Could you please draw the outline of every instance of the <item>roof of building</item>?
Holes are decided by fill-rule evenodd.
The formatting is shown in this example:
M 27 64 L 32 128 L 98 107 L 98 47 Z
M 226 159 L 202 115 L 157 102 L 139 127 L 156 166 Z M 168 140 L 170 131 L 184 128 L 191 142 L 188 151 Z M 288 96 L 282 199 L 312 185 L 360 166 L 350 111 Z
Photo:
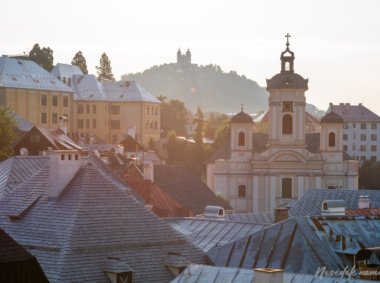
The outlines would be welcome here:
M 211 261 L 217 266 L 245 268 L 278 268 L 283 269 L 287 272 L 308 274 L 315 275 L 318 268 L 325 266 L 328 270 L 342 270 L 347 266 L 352 267 L 352 256 L 364 248 L 379 246 L 380 242 L 379 232 L 380 228 L 380 217 L 362 217 L 341 216 L 339 217 L 294 217 L 267 227 L 260 231 L 228 244 L 214 247 L 207 253 Z
M 201 218 L 166 218 L 165 221 L 172 226 L 172 227 L 185 236 L 194 244 L 206 252 L 215 246 L 221 246 L 237 240 L 261 230 L 268 225 L 221 220 L 219 219 Z
M 258 123 L 261 122 L 268 123 L 269 121 L 270 115 L 270 111 L 268 110 L 261 114 L 257 117 L 256 117 L 254 121 Z M 320 123 L 319 119 L 317 118 L 307 111 L 305 111 L 305 116 L 306 120 L 305 123 L 311 123 L 315 124 Z
M 51 73 L 54 77 L 62 79 L 65 78 L 70 78 L 70 79 L 75 75 L 83 75 L 83 73 L 79 67 L 75 65 L 58 63 L 52 70 Z
M 346 209 L 345 212 L 346 215 L 355 216 L 379 216 L 380 218 L 380 208 L 373 208 L 365 209 L 361 209 L 357 208 L 359 209 Z
M 289 210 L 289 214 L 295 216 L 321 215 L 321 205 L 324 200 L 344 200 L 346 204 L 346 209 L 358 209 L 359 197 L 365 195 L 369 197 L 370 201 L 371 208 L 380 208 L 380 190 L 358 190 L 336 189 L 308 189 L 303 195 Z
M 33 256 L 19 244 L 14 240 L 5 232 L 0 228 L 0 282 L 24 283 L 29 282 L 29 283 L 36 282 L 49 282 L 45 275 L 35 257 Z
M 234 123 L 253 123 L 253 121 L 252 117 L 243 111 L 243 109 L 238 113 L 231 118 L 231 122 Z
M 33 61 L 31 60 L 25 60 L 13 58 L 3 55 L 0 59 L 0 87 L 8 88 L 29 89 L 51 91 L 68 92 L 72 93 L 74 91 L 72 89 L 56 78 L 47 71 Z
M 329 111 L 332 111 L 336 113 L 343 118 L 344 122 L 380 122 L 380 116 L 379 116 L 361 104 L 357 105 L 352 105 L 348 103 L 339 103 L 341 104 L 337 105 L 330 104 Z
M 253 212 L 249 213 L 239 213 L 227 214 L 225 218 L 226 220 L 230 220 L 230 221 L 247 223 L 256 224 L 269 224 L 274 223 L 275 218 L 274 216 L 274 212 Z
M 308 88 L 308 79 L 305 79 L 300 75 L 296 73 L 288 72 L 282 72 L 277 74 L 270 79 L 267 79 L 267 90 L 269 91 L 273 89 L 298 89 L 307 90 Z
M 123 102 L 142 102 L 161 103 L 156 97 L 147 91 L 135 81 L 102 82 L 98 81 L 94 75 L 74 75 L 73 77 L 72 86 L 75 92 L 74 97 L 75 100 L 101 100 Z
M 83 158 L 80 169 L 57 199 L 48 197 L 49 189 L 48 183 L 50 171 L 47 163 L 35 174 L 8 194 L 0 199 L 0 226 L 17 241 L 31 252 L 37 258 L 50 281 L 57 282 L 78 282 L 82 281 L 101 282 L 109 282 L 107 277 L 103 271 L 110 262 L 119 262 L 128 266 L 128 271 L 133 270 L 133 282 L 169 282 L 172 278 L 170 271 L 164 266 L 163 262 L 168 252 L 178 252 L 190 262 L 205 263 L 204 253 L 188 241 L 181 235 L 146 209 L 143 204 L 136 200 L 132 193 L 110 175 L 104 167 L 99 167 L 99 162 L 94 162 L 92 157 Z M 24 157 L 23 161 L 32 157 Z
M 333 111 L 330 111 L 330 112 L 324 115 L 321 119 L 321 123 L 343 123 L 343 121 L 342 117 Z
M 140 151 L 146 152 L 145 148 L 131 136 L 129 134 L 128 136 L 122 139 L 119 143 L 120 146 L 121 144 L 124 148 L 124 151 L 129 152 L 138 152 L 136 151 L 142 152 Z
M 244 282 L 245 283 L 255 283 L 256 281 L 255 271 L 251 269 L 240 268 L 222 267 L 203 265 L 199 265 L 191 264 L 177 277 L 170 283 L 190 283 L 213 282 L 236 283 Z M 330 283 L 368 283 L 372 281 L 350 278 L 350 279 L 339 277 L 321 277 L 312 275 L 289 273 L 283 273 L 283 283 L 315 283 L 319 282 Z
M 154 183 L 160 187 L 162 191 L 168 194 L 182 206 L 192 211 L 195 215 L 203 213 L 206 206 L 211 205 L 221 206 L 227 209 L 231 209 L 228 203 L 224 200 L 216 196 L 207 186 L 202 180 L 186 168 L 179 165 L 154 165 Z
M 27 120 L 16 113 L 14 113 L 14 117 L 17 125 L 18 130 L 23 131 L 21 132 L 26 132 L 31 130 L 33 126 L 34 125 Z

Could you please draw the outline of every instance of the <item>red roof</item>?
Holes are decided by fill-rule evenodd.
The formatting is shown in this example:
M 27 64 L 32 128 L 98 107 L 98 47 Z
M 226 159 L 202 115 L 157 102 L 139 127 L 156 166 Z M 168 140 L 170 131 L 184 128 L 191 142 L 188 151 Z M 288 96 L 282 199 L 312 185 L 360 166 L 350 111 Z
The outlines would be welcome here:
M 370 209 L 347 209 L 345 210 L 345 214 L 351 216 L 380 216 L 380 208 L 372 208 Z

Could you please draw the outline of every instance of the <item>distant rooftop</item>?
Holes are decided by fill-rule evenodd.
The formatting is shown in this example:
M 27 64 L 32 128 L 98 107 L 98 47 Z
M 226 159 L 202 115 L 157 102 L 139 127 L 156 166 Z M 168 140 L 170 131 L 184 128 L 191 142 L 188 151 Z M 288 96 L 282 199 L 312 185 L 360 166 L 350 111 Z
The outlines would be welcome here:
M 58 63 L 53 69 L 51 72 L 51 73 L 54 77 L 62 79 L 65 78 L 71 78 L 75 75 L 83 75 L 83 73 L 79 67 L 75 65 Z
M 340 103 L 337 105 L 330 103 L 330 105 L 328 111 L 332 111 L 339 115 L 339 116 L 343 118 L 344 122 L 380 122 L 380 117 L 376 114 L 364 106 L 360 103 L 359 105 L 352 105 L 349 103 Z
M 29 89 L 50 91 L 73 92 L 73 90 L 62 82 L 56 78 L 47 71 L 33 61 L 29 60 L 25 60 L 13 58 L 3 55 L 0 59 L 0 87 L 9 88 Z

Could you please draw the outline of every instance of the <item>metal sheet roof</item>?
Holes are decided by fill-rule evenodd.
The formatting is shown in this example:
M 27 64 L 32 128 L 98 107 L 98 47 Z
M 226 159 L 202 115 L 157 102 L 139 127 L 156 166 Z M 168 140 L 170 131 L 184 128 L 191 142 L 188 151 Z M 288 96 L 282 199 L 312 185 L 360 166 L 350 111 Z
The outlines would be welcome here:
M 193 243 L 204 251 L 206 252 L 215 246 L 222 246 L 226 244 L 237 240 L 254 233 L 263 229 L 267 225 L 236 222 L 221 220 L 215 220 L 199 218 L 167 218 L 164 220 L 176 230 L 188 238 Z
M 219 267 L 203 265 L 197 265 L 191 264 L 177 277 L 170 283 L 195 283 L 212 282 L 235 283 L 252 283 L 256 282 L 255 271 L 248 269 L 239 268 Z M 288 273 L 283 273 L 283 283 L 359 283 L 373 282 L 371 281 L 351 278 L 327 277 L 321 277 L 312 275 Z
M 29 89 L 36 90 L 56 91 L 67 92 L 73 92 L 73 90 L 52 75 L 33 61 L 29 60 L 25 60 L 13 58 L 3 55 L 0 59 L 0 87 L 11 88 Z
M 334 112 L 343 118 L 344 122 L 380 122 L 380 117 L 376 114 L 361 104 L 357 105 L 351 105 L 348 103 L 341 103 L 337 105 L 330 104 L 330 106 L 329 110 Z
M 75 75 L 83 75 L 83 73 L 79 67 L 75 65 L 58 63 L 52 70 L 51 73 L 54 77 L 59 78 L 71 78 Z
M 226 220 L 228 220 L 236 222 L 240 222 L 256 224 L 270 224 L 274 223 L 274 213 L 272 212 L 253 212 L 251 213 L 241 213 L 227 214 L 225 217 Z

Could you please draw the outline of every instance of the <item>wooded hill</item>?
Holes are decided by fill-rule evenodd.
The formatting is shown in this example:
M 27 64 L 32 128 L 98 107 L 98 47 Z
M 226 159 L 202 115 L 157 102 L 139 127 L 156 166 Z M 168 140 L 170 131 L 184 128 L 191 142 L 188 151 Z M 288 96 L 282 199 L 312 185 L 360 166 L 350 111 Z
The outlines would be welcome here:
M 195 113 L 198 106 L 205 112 L 238 113 L 240 110 L 243 103 L 245 111 L 249 113 L 256 113 L 262 110 L 266 110 L 268 102 L 268 94 L 264 88 L 259 86 L 256 82 L 239 75 L 234 71 L 226 73 L 217 65 L 208 65 L 204 66 L 195 64 L 190 64 L 186 66 L 182 66 L 176 63 L 171 63 L 152 67 L 140 73 L 129 74 L 122 76 L 122 79 L 135 80 L 141 84 L 144 88 L 156 96 L 164 96 L 168 99 L 177 99 L 183 101 L 188 109 Z

